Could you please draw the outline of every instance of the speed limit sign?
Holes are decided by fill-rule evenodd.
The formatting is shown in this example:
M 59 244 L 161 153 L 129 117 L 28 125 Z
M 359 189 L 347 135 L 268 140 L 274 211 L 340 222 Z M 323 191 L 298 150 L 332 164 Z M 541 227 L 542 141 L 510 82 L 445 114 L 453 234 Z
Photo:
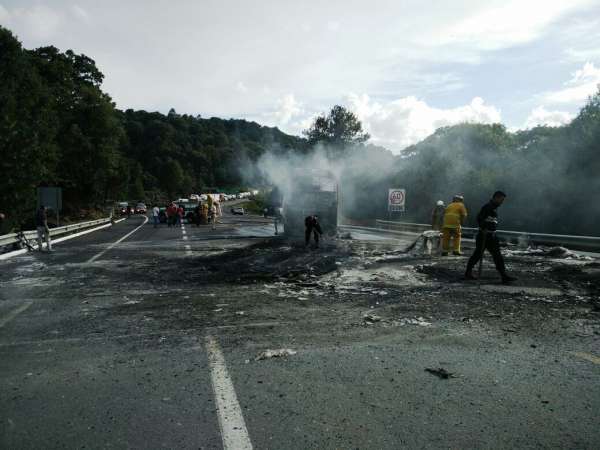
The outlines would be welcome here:
M 388 210 L 396 212 L 405 212 L 405 207 L 406 193 L 405 189 L 389 189 L 388 200 Z

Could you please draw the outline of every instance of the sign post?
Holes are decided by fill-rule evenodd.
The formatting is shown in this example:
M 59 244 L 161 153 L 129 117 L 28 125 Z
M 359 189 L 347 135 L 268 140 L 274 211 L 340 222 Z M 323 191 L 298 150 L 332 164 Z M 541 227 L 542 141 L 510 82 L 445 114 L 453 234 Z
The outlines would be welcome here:
M 389 189 L 388 196 L 388 220 L 392 214 L 390 213 L 397 212 L 405 212 L 406 190 L 404 189 Z

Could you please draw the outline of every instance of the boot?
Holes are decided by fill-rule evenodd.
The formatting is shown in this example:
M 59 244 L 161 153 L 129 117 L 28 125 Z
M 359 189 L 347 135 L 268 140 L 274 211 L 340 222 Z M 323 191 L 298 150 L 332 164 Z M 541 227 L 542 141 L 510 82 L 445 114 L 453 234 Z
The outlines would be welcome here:
M 475 280 L 477 279 L 473 274 L 471 270 L 467 270 L 464 277 L 465 280 Z
M 454 251 L 451 253 L 455 256 L 462 256 L 462 253 L 459 251 Z
M 502 277 L 502 283 L 505 284 L 509 284 L 512 282 L 517 281 L 517 278 L 510 276 L 506 274 L 503 274 Z
M 448 256 L 448 252 L 447 251 L 443 251 L 441 254 L 441 256 Z

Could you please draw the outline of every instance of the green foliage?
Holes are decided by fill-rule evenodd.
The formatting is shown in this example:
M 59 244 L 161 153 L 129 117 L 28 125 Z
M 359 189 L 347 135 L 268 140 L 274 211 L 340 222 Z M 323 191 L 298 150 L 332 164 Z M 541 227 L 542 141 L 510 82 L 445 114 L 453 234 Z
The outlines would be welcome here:
M 336 104 L 331 110 L 327 116 L 323 115 L 317 117 L 309 129 L 304 130 L 303 134 L 307 137 L 309 145 L 314 145 L 319 143 L 331 146 L 335 148 L 341 148 L 347 146 L 366 142 L 370 137 L 368 133 L 363 132 L 362 125 L 356 116 L 345 108 Z
M 473 227 L 478 210 L 498 188 L 509 194 L 501 212 L 503 228 L 553 233 L 598 235 L 598 220 L 600 213 L 600 175 L 600 92 L 591 98 L 571 124 L 559 128 L 541 127 L 515 133 L 508 132 L 502 125 L 464 124 L 439 129 L 423 141 L 406 149 L 396 161 L 392 173 L 383 180 L 379 177 L 373 177 L 371 182 L 364 185 L 362 190 L 386 192 L 388 187 L 407 188 L 407 220 L 428 223 L 433 205 L 438 200 L 449 201 L 454 194 L 463 193 L 470 215 L 467 223 Z M 371 216 L 386 217 L 386 199 L 382 198 L 375 213 L 370 209 Z M 359 210 L 355 209 L 349 214 L 355 218 L 363 218 Z
M 25 50 L 10 31 L 0 26 L 0 211 L 7 212 L 10 225 L 31 218 L 36 205 L 35 188 L 44 184 L 63 187 L 63 205 L 66 213 L 101 206 L 110 201 L 127 199 L 144 200 L 147 192 L 153 202 L 197 192 L 208 186 L 234 186 L 243 184 L 245 169 L 268 149 L 278 152 L 287 152 L 292 148 L 307 149 L 303 139 L 287 135 L 276 129 L 241 120 L 206 119 L 178 114 L 172 108 L 168 115 L 131 110 L 119 111 L 100 87 L 104 77 L 92 59 L 69 50 L 63 53 L 53 46 Z

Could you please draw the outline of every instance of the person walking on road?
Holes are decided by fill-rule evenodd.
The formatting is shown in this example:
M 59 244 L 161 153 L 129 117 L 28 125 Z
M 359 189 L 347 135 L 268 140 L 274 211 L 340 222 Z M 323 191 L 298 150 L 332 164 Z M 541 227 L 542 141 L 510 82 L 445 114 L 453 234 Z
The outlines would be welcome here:
M 194 208 L 194 222 L 197 228 L 198 227 L 199 227 L 201 223 L 202 219 L 202 207 L 200 203 Z
M 315 245 L 318 249 L 319 245 L 319 236 L 323 234 L 322 230 L 318 221 L 318 217 L 316 215 L 312 215 L 305 218 L 305 245 L 308 246 L 310 242 L 311 234 L 314 234 Z
M 167 221 L 168 227 L 170 227 L 174 226 L 175 222 L 176 222 L 177 208 L 174 203 L 171 203 L 167 208 L 166 212 L 167 216 Z
M 459 256 L 462 255 L 461 250 L 461 228 L 467 216 L 467 211 L 464 205 L 464 199 L 462 195 L 455 195 L 452 201 L 445 210 L 443 221 L 442 234 L 442 256 L 447 256 L 449 251 L 450 244 L 450 240 L 453 239 L 453 255 Z
M 220 217 L 222 216 L 222 211 L 220 202 L 214 202 L 214 207 L 215 205 L 216 209 L 215 221 L 218 222 Z
M 152 209 L 152 216 L 153 220 L 154 228 L 157 228 L 160 222 L 159 215 L 160 215 L 160 211 L 157 205 L 155 203 Z
M 209 212 L 211 224 L 212 224 L 212 230 L 215 230 L 216 228 L 217 214 L 217 208 L 215 203 L 213 203 L 211 207 Z
M 179 227 L 182 224 L 184 215 L 184 209 L 182 205 L 180 205 L 177 207 L 176 216 L 176 223 Z
M 43 249 L 42 241 L 45 240 L 47 247 L 47 251 L 51 253 L 52 249 L 50 234 L 50 230 L 47 221 L 47 208 L 43 205 L 38 208 L 35 218 L 37 233 L 38 246 L 40 253 Z
M 201 220 L 201 224 L 203 225 L 207 225 L 208 223 L 209 209 L 208 204 L 209 203 L 205 202 L 203 203 L 202 204 L 202 208 L 201 213 L 202 215 Z
M 439 200 L 436 205 L 432 211 L 432 229 L 437 231 L 441 231 L 443 225 L 445 209 L 444 201 Z
M 508 275 L 506 271 L 504 260 L 501 254 L 499 240 L 496 234 L 498 221 L 497 208 L 502 205 L 506 197 L 505 193 L 501 191 L 496 191 L 493 195 L 491 200 L 482 207 L 477 217 L 479 229 L 476 239 L 476 247 L 467 264 L 465 279 L 470 280 L 476 279 L 472 272 L 474 267 L 481 259 L 486 249 L 492 254 L 493 260 L 496 268 L 500 274 L 503 283 L 507 284 L 517 279 Z

